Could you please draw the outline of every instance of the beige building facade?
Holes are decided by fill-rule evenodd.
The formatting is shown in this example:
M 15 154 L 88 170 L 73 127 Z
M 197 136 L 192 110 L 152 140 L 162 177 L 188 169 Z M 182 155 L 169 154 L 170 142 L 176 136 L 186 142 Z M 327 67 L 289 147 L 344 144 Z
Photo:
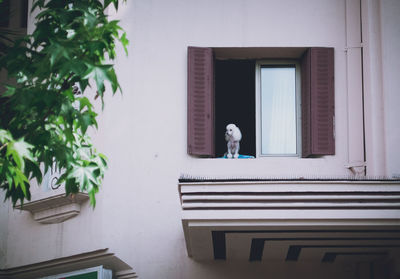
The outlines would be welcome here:
M 115 67 L 124 93 L 105 97 L 105 107 L 99 117 L 99 130 L 91 132 L 97 148 L 109 157 L 109 167 L 94 210 L 90 207 L 85 192 L 72 198 L 65 196 L 62 188 L 53 189 L 51 181 L 58 173 L 48 173 L 41 187 L 32 187 L 32 200 L 22 209 L 13 209 L 9 202 L 0 204 L 0 278 L 166 278 L 172 279 L 223 278 L 389 278 L 400 278 L 400 109 L 400 16 L 400 0 L 213 0 L 197 1 L 128 0 L 117 13 L 110 10 L 110 16 L 120 19 L 130 41 L 128 58 L 120 45 Z M 296 65 L 295 122 L 295 154 L 263 154 L 263 96 L 262 69 Z M 332 54 L 332 105 L 331 129 L 334 151 L 304 156 L 305 130 L 304 97 L 307 90 L 303 55 L 316 49 L 330 49 Z M 189 149 L 191 124 L 190 79 L 202 78 L 202 73 L 209 75 L 210 113 L 214 118 L 206 136 L 213 154 L 193 154 Z M 223 159 L 225 122 L 222 129 L 217 128 L 224 114 L 232 109 L 237 111 L 239 123 L 242 116 L 250 119 L 243 122 L 241 149 L 253 158 Z M 212 72 L 190 73 L 190 47 L 207 50 L 210 54 L 206 64 Z M 241 100 L 250 100 L 251 112 L 244 112 L 246 103 L 241 101 L 240 106 L 225 104 L 238 86 Z M 243 78 L 235 75 L 234 68 L 245 72 L 249 85 L 237 85 Z M 33 29 L 33 18 L 29 16 L 27 31 Z M 233 65 L 250 65 L 248 70 Z M 278 132 L 286 125 L 278 122 Z M 202 98 L 202 83 L 198 89 Z

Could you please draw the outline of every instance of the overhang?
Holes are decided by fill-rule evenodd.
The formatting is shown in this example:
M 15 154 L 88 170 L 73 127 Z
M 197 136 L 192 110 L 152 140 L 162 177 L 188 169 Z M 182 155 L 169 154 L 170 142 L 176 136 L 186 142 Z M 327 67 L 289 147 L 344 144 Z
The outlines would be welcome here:
M 280 261 L 293 262 L 310 261 L 326 263 L 360 261 L 378 261 L 398 258 L 400 251 L 400 181 L 387 180 L 263 180 L 235 179 L 231 180 L 215 179 L 180 179 L 179 190 L 182 208 L 182 220 L 188 255 L 197 260 L 235 260 L 258 261 Z
M 98 266 L 102 266 L 113 271 L 114 277 L 112 278 L 123 279 L 130 279 L 137 278 L 136 274 L 129 265 L 106 248 L 79 254 L 59 258 L 27 265 L 4 269 L 0 269 L 0 278 L 9 279 L 21 279 L 40 278 L 46 276 L 54 275 L 73 271 Z

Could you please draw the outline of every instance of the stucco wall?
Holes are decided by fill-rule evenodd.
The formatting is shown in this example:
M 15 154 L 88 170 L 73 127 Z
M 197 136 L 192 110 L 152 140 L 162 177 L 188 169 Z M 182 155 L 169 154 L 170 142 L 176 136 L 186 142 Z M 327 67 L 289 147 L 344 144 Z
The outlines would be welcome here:
M 182 173 L 209 176 L 251 176 L 310 175 L 346 175 L 346 130 L 345 52 L 345 25 L 344 1 L 319 1 L 308 1 L 313 8 L 305 7 L 298 1 L 198 1 L 133 1 L 128 4 L 129 9 L 121 10 L 119 15 L 131 41 L 128 59 L 120 55 L 117 67 L 124 94 L 108 100 L 104 113 L 101 117 L 98 144 L 110 158 L 110 166 L 102 193 L 102 207 L 112 209 L 119 200 L 118 210 L 107 211 L 108 217 L 102 228 L 106 231 L 110 227 L 116 228 L 105 235 L 105 242 L 116 248 L 123 258 L 128 258 L 141 278 L 221 278 L 225 275 L 229 278 L 254 277 L 261 272 L 248 263 L 243 263 L 227 272 L 226 267 L 231 265 L 223 263 L 196 263 L 187 257 L 180 220 L 180 208 L 177 192 L 177 180 Z M 335 46 L 336 74 L 337 155 L 313 160 L 286 158 L 242 160 L 197 159 L 186 154 L 187 72 L 187 49 L 188 45 L 213 47 L 302 46 Z M 130 193 L 122 197 L 120 193 Z
M 400 49 L 400 16 L 400 2 L 395 0 L 382 0 L 381 2 L 382 56 L 382 65 L 383 89 L 385 97 L 384 108 L 386 143 L 386 152 L 387 176 L 400 178 L 400 135 L 398 121 L 400 118 L 400 79 L 398 78 L 400 66 L 400 55 L 398 50 Z
M 146 166 L 155 161 L 175 159 L 173 165 L 168 164 L 175 172 L 209 176 L 289 176 L 341 176 L 350 174 L 344 166 L 347 162 L 347 136 L 345 70 L 345 26 L 344 1 L 319 1 L 307 2 L 309 6 L 305 7 L 298 1 L 278 1 L 273 4 L 259 1 L 231 1 L 195 2 L 189 1 L 172 3 L 151 1 L 147 2 L 138 1 L 133 3 L 132 8 L 121 12 L 124 25 L 130 35 L 132 43 L 130 57 L 126 60 L 121 60 L 118 65 L 120 72 L 122 84 L 125 91 L 122 111 L 131 116 L 133 111 L 143 117 L 129 117 L 129 124 L 123 118 L 119 124 L 112 120 L 116 133 L 127 136 L 121 141 L 130 141 L 134 129 L 141 131 L 140 136 L 135 136 L 139 146 L 146 147 L 141 155 Z M 255 160 L 226 161 L 188 157 L 186 153 L 186 62 L 186 53 L 188 45 L 213 47 L 302 46 L 328 46 L 335 47 L 336 129 L 337 156 L 329 156 L 319 159 L 279 158 L 262 158 Z M 165 124 L 161 125 L 157 123 L 161 117 Z M 215 131 L 222 136 L 225 131 Z M 172 140 L 164 141 L 164 136 Z M 124 127 L 130 131 L 121 131 Z
M 7 248 L 8 231 L 8 227 L 9 207 L 10 207 L 9 203 L 1 203 L 0 206 L 0 269 L 4 267 L 6 262 Z M 5 196 L 3 192 L 1 192 L 0 197 L 0 198 L 3 202 Z
M 295 274 L 306 274 L 308 278 L 355 278 L 355 266 L 288 265 L 283 263 L 267 265 L 256 263 L 195 262 L 187 257 L 181 221 L 177 182 L 181 174 L 215 177 L 243 176 L 248 177 L 318 177 L 322 176 L 333 177 L 351 175 L 345 166 L 348 162 L 346 69 L 345 0 L 291 0 L 269 1 L 243 0 L 172 0 L 132 0 L 121 7 L 118 16 L 130 39 L 129 56 L 125 57 L 120 47 L 116 66 L 123 93 L 112 98 L 107 95 L 105 108 L 99 119 L 99 130 L 93 133 L 98 149 L 109 157 L 109 168 L 94 211 L 85 204 L 80 215 L 61 224 L 41 225 L 33 221 L 28 212 L 11 211 L 8 226 L 8 253 L 5 267 L 13 267 L 108 247 L 131 266 L 141 278 L 260 278 L 269 272 L 275 273 L 274 278 L 290 278 Z M 187 49 L 188 45 L 214 47 L 288 47 L 329 46 L 335 49 L 336 155 L 315 159 L 285 158 L 261 158 L 250 160 L 233 160 L 201 159 L 188 156 L 186 152 L 187 74 Z M 382 13 L 386 16 L 382 23 L 383 37 L 388 42 L 383 44 L 385 82 L 387 113 L 387 129 L 396 124 L 399 114 L 396 104 L 400 102 L 397 90 L 396 64 L 390 63 L 399 43 L 398 29 L 393 30 L 393 25 L 399 26 L 392 6 L 398 10 L 398 1 L 383 1 Z M 399 155 L 388 155 L 389 173 L 399 172 Z M 396 146 L 400 132 L 387 135 L 387 150 L 400 150 Z

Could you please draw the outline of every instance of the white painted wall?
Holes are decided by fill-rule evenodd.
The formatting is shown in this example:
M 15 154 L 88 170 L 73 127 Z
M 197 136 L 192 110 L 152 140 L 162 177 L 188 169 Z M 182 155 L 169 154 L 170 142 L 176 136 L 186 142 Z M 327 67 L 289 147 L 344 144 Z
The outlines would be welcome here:
M 346 98 L 345 75 L 345 26 L 344 1 L 307 1 L 309 6 L 305 7 L 298 1 L 277 1 L 272 6 L 270 2 L 252 1 L 192 1 L 176 2 L 138 1 L 133 3 L 133 9 L 121 13 L 124 25 L 132 39 L 131 54 L 128 60 L 120 61 L 118 67 L 130 71 L 119 71 L 125 92 L 122 111 L 142 113 L 143 117 L 132 119 L 127 124 L 122 121 L 117 127 L 113 120 L 113 128 L 121 132 L 121 127 L 135 127 L 146 134 L 137 139 L 140 146 L 157 146 L 152 155 L 144 154 L 147 160 L 153 160 L 155 153 L 159 153 L 159 157 L 175 158 L 174 169 L 180 173 L 210 176 L 334 176 L 350 174 L 344 166 L 347 162 Z M 265 158 L 254 160 L 226 161 L 211 159 L 200 159 L 189 157 L 186 152 L 186 53 L 188 45 L 217 47 L 296 46 L 335 46 L 336 78 L 337 155 L 316 159 L 282 158 Z M 173 136 L 173 141 L 163 141 L 153 135 L 160 113 L 166 125 L 156 128 L 161 135 Z M 225 131 L 216 131 L 222 135 Z
M 400 127 L 399 123 L 400 115 L 400 81 L 399 77 L 400 61 L 400 55 L 399 51 L 400 47 L 400 1 L 392 0 L 381 0 L 381 10 L 382 64 L 383 90 L 385 97 L 384 101 L 385 137 L 387 175 L 390 177 L 400 177 Z
M 376 176 L 399 177 L 400 167 L 400 149 L 398 142 L 400 131 L 398 123 L 399 115 L 398 105 L 400 101 L 398 91 L 399 80 L 397 76 L 398 68 L 400 61 L 399 53 L 396 51 L 400 43 L 399 34 L 399 20 L 398 13 L 400 5 L 399 1 L 391 1 L 383 0 L 379 1 L 371 0 L 362 0 L 362 12 L 364 67 L 365 133 L 366 149 L 367 173 Z
M 61 224 L 43 225 L 34 222 L 28 212 L 11 211 L 8 223 L 8 239 L 6 267 L 19 266 L 107 247 L 119 257 L 131 265 L 141 278 L 260 278 L 269 272 L 275 273 L 274 278 L 290 278 L 295 274 L 305 274 L 309 278 L 354 278 L 354 267 L 293 265 L 216 262 L 195 262 L 187 257 L 181 222 L 181 212 L 176 181 L 183 174 L 212 177 L 279 177 L 283 176 L 298 177 L 338 177 L 352 174 L 345 166 L 349 160 L 346 76 L 346 48 L 345 0 L 292 0 L 268 1 L 246 0 L 130 0 L 117 14 L 130 39 L 129 56 L 125 57 L 121 47 L 116 64 L 119 79 L 124 92 L 113 97 L 107 96 L 105 108 L 99 119 L 99 130 L 93 133 L 98 148 L 109 157 L 109 167 L 102 190 L 97 197 L 97 205 L 95 211 L 85 204 L 80 215 Z M 215 47 L 288 47 L 327 46 L 335 48 L 336 149 L 336 155 L 315 159 L 285 158 L 264 158 L 249 160 L 200 159 L 188 156 L 186 152 L 187 74 L 187 49 L 188 45 Z M 382 22 L 383 37 L 389 40 L 382 45 L 383 51 L 384 85 L 388 93 L 385 103 L 388 107 L 386 129 L 396 124 L 399 114 L 396 104 L 400 102 L 397 90 L 396 64 L 391 63 L 391 54 L 396 52 L 399 42 L 397 18 L 392 8 L 398 9 L 398 2 L 386 0 L 381 2 L 384 15 L 389 17 Z M 396 145 L 400 133 L 398 127 L 394 134 L 388 132 L 386 150 L 400 150 Z M 399 172 L 399 155 L 389 155 L 387 164 L 391 172 Z
M 1 204 L 0 202 L 0 269 L 1 269 L 5 266 L 7 255 L 7 247 L 8 231 L 8 227 L 9 211 L 10 205 L 11 204 L 2 202 Z M 3 201 L 5 196 L 3 191 L 1 191 L 0 194 L 0 200 Z

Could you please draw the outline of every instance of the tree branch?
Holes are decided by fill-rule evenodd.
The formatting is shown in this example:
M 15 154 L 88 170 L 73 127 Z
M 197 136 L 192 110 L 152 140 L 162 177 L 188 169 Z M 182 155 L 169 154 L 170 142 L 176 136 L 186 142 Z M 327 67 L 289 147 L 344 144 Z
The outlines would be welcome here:
M 71 77 L 75 74 L 74 73 L 70 73 L 69 75 L 64 81 L 61 87 L 61 90 L 65 90 L 69 88 L 70 87 L 71 87 L 70 83 L 69 85 Z
M 0 148 L 0 151 L 8 145 L 8 143 L 3 144 Z

